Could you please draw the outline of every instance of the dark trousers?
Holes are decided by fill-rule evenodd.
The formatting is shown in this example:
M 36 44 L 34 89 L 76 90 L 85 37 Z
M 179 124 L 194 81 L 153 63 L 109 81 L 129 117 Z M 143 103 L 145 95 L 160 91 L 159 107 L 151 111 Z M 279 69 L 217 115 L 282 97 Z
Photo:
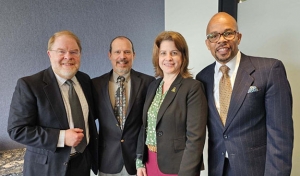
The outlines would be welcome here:
M 91 166 L 91 156 L 89 150 L 86 148 L 84 152 L 81 154 L 77 155 L 74 157 L 70 158 L 67 168 L 67 171 L 65 176 L 90 176 Z
M 224 162 L 223 175 L 224 176 L 233 176 L 232 167 L 231 169 L 230 163 L 228 158 L 225 158 Z

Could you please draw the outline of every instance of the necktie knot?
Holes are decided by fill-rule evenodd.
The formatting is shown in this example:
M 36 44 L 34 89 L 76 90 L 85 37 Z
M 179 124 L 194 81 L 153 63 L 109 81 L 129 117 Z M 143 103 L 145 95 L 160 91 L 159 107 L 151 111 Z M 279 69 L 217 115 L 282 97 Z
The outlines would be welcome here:
M 228 66 L 224 65 L 223 64 L 220 68 L 220 70 L 222 73 L 222 74 L 227 76 L 230 69 Z
M 72 85 L 73 87 L 73 81 L 69 79 L 65 81 L 66 84 L 71 87 Z
M 123 83 L 125 80 L 126 79 L 122 76 L 119 76 L 117 79 L 118 84 L 119 82 Z

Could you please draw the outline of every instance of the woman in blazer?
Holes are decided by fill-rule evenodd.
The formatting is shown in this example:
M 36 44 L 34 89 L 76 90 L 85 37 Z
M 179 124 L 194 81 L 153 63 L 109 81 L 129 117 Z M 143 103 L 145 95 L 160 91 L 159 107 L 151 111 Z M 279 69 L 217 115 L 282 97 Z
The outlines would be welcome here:
M 200 175 L 200 170 L 203 163 L 202 155 L 205 141 L 207 116 L 207 103 L 202 84 L 199 81 L 192 79 L 192 75 L 189 71 L 188 66 L 189 61 L 188 48 L 187 44 L 184 38 L 180 33 L 172 31 L 164 31 L 158 35 L 154 42 L 153 55 L 152 59 L 155 70 L 155 76 L 160 78 L 150 84 L 147 94 L 143 112 L 143 124 L 140 134 L 138 144 L 136 165 L 137 167 L 137 176 L 162 176 L 166 175 L 193 176 Z

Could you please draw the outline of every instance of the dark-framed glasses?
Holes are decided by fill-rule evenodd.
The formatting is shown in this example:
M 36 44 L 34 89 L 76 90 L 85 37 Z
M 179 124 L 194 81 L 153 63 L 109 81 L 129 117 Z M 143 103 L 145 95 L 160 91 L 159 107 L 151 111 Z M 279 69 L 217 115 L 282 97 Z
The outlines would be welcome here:
M 56 50 L 50 50 L 48 51 L 52 51 L 56 52 L 59 56 L 63 56 L 68 53 L 72 56 L 79 56 L 80 55 L 80 51 L 76 50 L 72 50 L 70 51 L 58 49 Z
M 226 31 L 222 33 L 220 33 L 214 32 L 207 35 L 207 39 L 212 43 L 217 43 L 219 40 L 221 36 L 221 35 L 225 38 L 223 39 L 229 40 L 233 40 L 238 32 L 239 31 Z

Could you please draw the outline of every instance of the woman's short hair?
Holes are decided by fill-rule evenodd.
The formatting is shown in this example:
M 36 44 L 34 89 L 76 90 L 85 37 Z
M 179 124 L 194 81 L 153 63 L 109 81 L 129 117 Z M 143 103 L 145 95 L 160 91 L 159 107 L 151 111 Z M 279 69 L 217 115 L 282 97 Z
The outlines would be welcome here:
M 188 67 L 189 61 L 189 57 L 188 46 L 184 38 L 180 33 L 173 31 L 163 31 L 157 36 L 154 42 L 153 48 L 152 59 L 153 64 L 155 72 L 155 77 L 164 77 L 162 69 L 159 66 L 159 56 L 160 44 L 163 43 L 161 42 L 166 40 L 171 41 L 173 41 L 177 49 L 181 52 L 182 58 L 182 64 L 180 69 L 180 73 L 182 77 L 187 78 L 192 77 L 192 75 L 189 70 Z

